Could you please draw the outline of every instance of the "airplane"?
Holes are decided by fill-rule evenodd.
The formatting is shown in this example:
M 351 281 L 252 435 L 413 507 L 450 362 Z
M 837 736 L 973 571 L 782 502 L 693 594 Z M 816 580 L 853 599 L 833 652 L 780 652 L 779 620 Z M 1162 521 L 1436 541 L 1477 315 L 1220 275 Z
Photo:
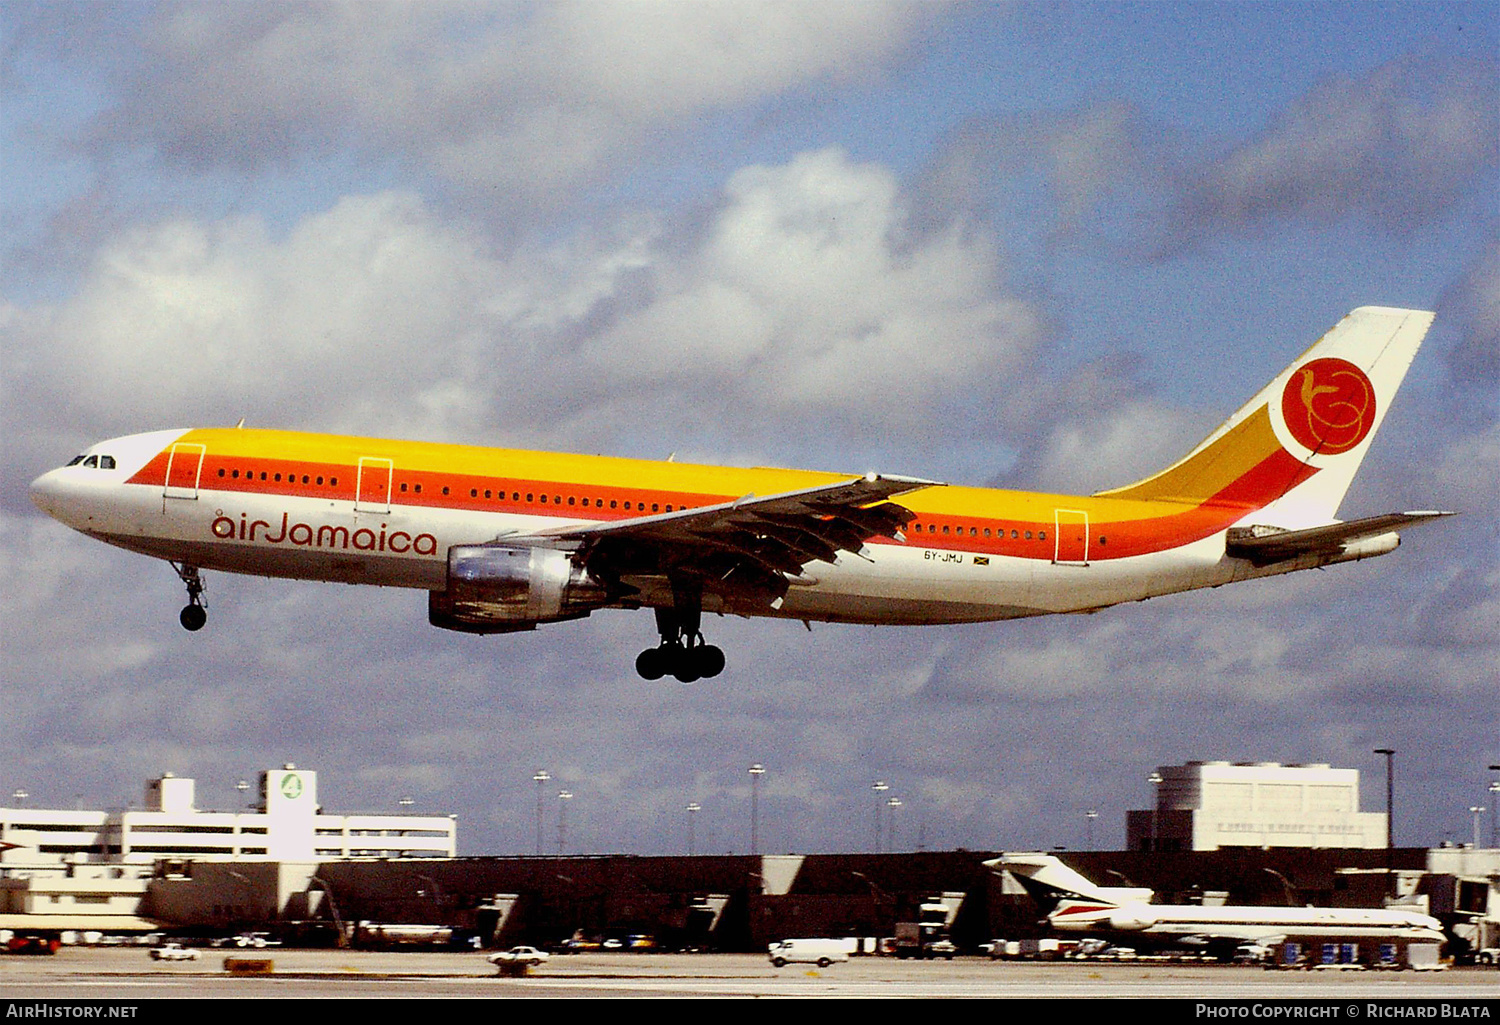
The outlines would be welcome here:
M 1243 943 L 1266 947 L 1291 939 L 1302 941 L 1371 939 L 1375 940 L 1442 943 L 1448 939 L 1438 919 L 1413 910 L 1315 907 L 1166 905 L 1152 904 L 1153 891 L 1147 888 L 1098 886 L 1048 853 L 1009 853 L 983 863 L 992 870 L 1008 872 L 1044 910 L 1048 924 L 1058 931 L 1129 943 L 1138 947 L 1188 947 L 1227 958 Z
M 427 590 L 431 625 L 476 634 L 522 631 L 611 608 L 653 608 L 660 641 L 635 659 L 641 677 L 689 682 L 721 673 L 726 656 L 702 637 L 702 613 L 868 624 L 957 624 L 1099 610 L 1114 604 L 1383 555 L 1399 545 L 1397 529 L 1452 514 L 1438 511 L 1397 512 L 1343 522 L 1334 516 L 1434 316 L 1429 312 L 1366 306 L 1352 311 L 1183 459 L 1138 483 L 1082 496 L 964 487 L 908 476 L 724 467 L 231 427 L 163 430 L 105 440 L 32 482 L 30 494 L 41 510 L 90 537 L 171 563 L 188 591 L 181 626 L 196 632 L 207 621 L 202 570 Z

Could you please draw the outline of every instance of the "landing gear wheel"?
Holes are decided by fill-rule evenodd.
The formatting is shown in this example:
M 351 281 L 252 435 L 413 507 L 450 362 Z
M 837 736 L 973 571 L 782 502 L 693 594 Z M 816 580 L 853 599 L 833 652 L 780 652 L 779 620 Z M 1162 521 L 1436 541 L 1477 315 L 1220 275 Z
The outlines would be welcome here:
M 699 628 L 701 616 L 701 583 L 688 579 L 673 579 L 674 604 L 670 607 L 657 607 L 655 614 L 661 641 L 658 647 L 641 651 L 636 660 L 636 670 L 644 679 L 655 680 L 669 674 L 683 684 L 691 684 L 700 679 L 716 677 L 725 669 L 725 656 L 720 648 L 706 643 Z
M 647 680 L 657 680 L 662 678 L 668 670 L 670 661 L 669 650 L 665 647 L 647 648 L 639 654 L 635 664 L 636 670 L 641 677 Z
M 697 648 L 683 648 L 679 646 L 676 650 L 676 656 L 672 672 L 675 679 L 684 684 L 691 684 L 701 678 L 702 674 L 698 667 Z
M 720 674 L 725 667 L 726 661 L 723 651 L 717 646 L 704 644 L 693 650 L 699 671 L 702 678 L 713 678 Z
M 188 605 L 183 608 L 179 617 L 180 624 L 189 632 L 196 632 L 205 625 L 207 617 L 205 604 L 202 596 L 206 589 L 206 585 L 202 579 L 196 566 L 185 563 L 172 562 L 171 565 L 185 586 L 188 594 Z

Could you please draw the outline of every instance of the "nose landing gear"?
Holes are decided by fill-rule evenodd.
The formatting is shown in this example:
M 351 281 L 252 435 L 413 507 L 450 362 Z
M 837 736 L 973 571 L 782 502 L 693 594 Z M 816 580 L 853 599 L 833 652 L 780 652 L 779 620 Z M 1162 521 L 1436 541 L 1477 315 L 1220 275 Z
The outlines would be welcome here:
M 725 656 L 720 648 L 706 643 L 699 628 L 700 611 L 695 608 L 656 609 L 656 616 L 661 642 L 659 646 L 642 651 L 636 660 L 636 670 L 643 679 L 656 680 L 669 674 L 683 684 L 717 676 L 725 668 Z
M 196 566 L 173 562 L 172 566 L 186 587 L 188 595 L 188 604 L 180 611 L 179 620 L 184 629 L 195 633 L 205 625 L 207 617 L 203 596 L 207 586 L 202 579 Z

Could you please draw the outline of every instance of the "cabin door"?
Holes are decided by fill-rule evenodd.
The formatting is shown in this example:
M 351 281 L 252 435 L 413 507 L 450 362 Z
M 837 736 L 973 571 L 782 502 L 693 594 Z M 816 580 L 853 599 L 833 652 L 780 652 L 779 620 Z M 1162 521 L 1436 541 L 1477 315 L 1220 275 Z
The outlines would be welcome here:
M 1089 549 L 1089 524 L 1087 511 L 1060 509 L 1055 509 L 1055 531 L 1054 564 L 1087 565 Z
M 207 447 L 201 443 L 173 443 L 169 456 L 164 487 L 164 498 L 196 500 L 199 496 L 198 492 L 202 465 Z
M 389 514 L 391 507 L 393 460 L 382 457 L 360 457 L 358 464 L 357 495 L 355 511 L 381 514 Z

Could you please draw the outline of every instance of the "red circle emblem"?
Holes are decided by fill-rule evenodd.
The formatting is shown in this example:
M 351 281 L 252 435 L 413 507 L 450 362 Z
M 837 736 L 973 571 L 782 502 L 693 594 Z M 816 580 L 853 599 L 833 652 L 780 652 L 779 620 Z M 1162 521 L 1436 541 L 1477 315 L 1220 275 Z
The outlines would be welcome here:
M 1321 358 L 1312 361 L 1294 371 L 1285 386 L 1282 397 L 1282 413 L 1289 432 L 1300 445 L 1317 454 L 1339 454 L 1354 448 L 1367 436 L 1375 420 L 1376 402 L 1374 389 L 1365 373 L 1353 364 L 1338 358 Z

